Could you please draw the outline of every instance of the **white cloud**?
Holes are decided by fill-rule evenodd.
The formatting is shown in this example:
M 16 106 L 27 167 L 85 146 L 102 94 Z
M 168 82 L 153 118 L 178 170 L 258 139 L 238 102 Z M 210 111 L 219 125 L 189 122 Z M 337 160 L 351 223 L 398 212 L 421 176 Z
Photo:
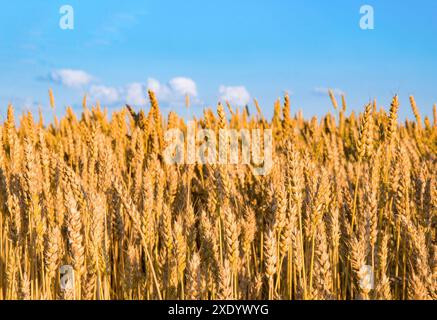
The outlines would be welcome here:
M 41 105 L 32 98 L 28 97 L 24 100 L 23 104 L 23 108 L 27 110 L 36 110 Z
M 31 97 L 10 96 L 12 97 L 0 97 L 0 101 L 6 105 L 10 103 L 14 106 L 14 108 L 20 112 L 25 112 L 29 111 L 36 112 L 41 108 L 41 110 L 46 110 L 46 106 L 42 104 L 36 100 L 32 97 Z
M 171 89 L 176 93 L 184 96 L 187 95 L 194 97 L 198 96 L 197 95 L 197 89 L 196 84 L 192 79 L 183 77 L 178 77 L 171 79 L 169 83 Z
M 227 101 L 232 105 L 239 106 L 244 106 L 248 104 L 251 98 L 249 93 L 245 87 L 243 86 L 226 86 L 222 85 L 219 89 L 220 96 L 220 100 Z
M 317 95 L 327 95 L 329 94 L 329 90 L 333 90 L 332 91 L 336 96 L 340 96 L 345 94 L 343 90 L 337 88 L 335 89 L 331 89 L 323 87 L 317 87 L 313 89 L 313 93 Z
M 157 99 L 165 103 L 168 103 L 173 106 L 182 104 L 184 101 L 186 95 L 196 98 L 198 96 L 196 83 L 192 79 L 183 77 L 174 77 L 166 84 L 161 83 L 159 80 L 153 78 L 149 78 L 147 82 L 147 89 L 153 90 L 157 98 Z
M 135 106 L 144 106 L 148 103 L 147 94 L 147 87 L 145 83 L 134 82 L 121 87 L 115 87 L 100 85 L 95 85 L 91 86 L 89 90 L 91 100 L 97 101 L 110 106 L 118 103 L 122 104 L 126 103 Z
M 147 89 L 145 85 L 141 83 L 131 83 L 126 86 L 126 103 L 139 106 L 143 106 L 147 104 L 148 101 L 146 97 L 146 91 Z
M 52 82 L 59 83 L 68 87 L 78 87 L 85 86 L 91 83 L 93 77 L 84 71 L 80 70 L 66 69 L 60 69 L 54 71 L 50 73 L 49 78 Z
M 104 104 L 108 104 L 110 105 L 120 101 L 120 90 L 116 88 L 112 87 L 109 87 L 101 85 L 93 85 L 90 89 L 90 95 L 91 99 L 96 100 Z
M 167 85 L 163 84 L 162 84 L 157 80 L 153 78 L 149 78 L 147 81 L 147 89 L 148 89 L 152 90 L 155 94 L 158 100 L 167 101 L 168 101 L 171 95 L 171 91 L 169 87 Z
M 103 104 L 111 106 L 116 104 L 127 103 L 136 106 L 144 106 L 148 104 L 148 99 L 147 90 L 150 89 L 154 91 L 159 101 L 171 107 L 183 105 L 186 95 L 189 95 L 194 103 L 199 103 L 196 83 L 192 79 L 185 77 L 174 77 L 167 83 L 161 83 L 158 79 L 150 78 L 145 82 L 135 82 L 120 86 L 109 86 L 93 83 L 94 78 L 86 72 L 81 70 L 63 69 L 59 69 L 50 73 L 48 79 L 54 82 L 59 83 L 67 87 L 76 88 L 87 88 L 90 98 L 94 101 L 98 101 Z M 39 78 L 46 80 L 48 78 Z

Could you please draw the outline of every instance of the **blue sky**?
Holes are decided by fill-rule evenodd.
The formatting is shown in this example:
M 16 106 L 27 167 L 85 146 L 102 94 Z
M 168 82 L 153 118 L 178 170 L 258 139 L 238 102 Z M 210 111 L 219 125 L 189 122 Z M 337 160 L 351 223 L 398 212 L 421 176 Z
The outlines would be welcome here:
M 147 107 L 146 88 L 155 88 L 163 108 L 184 114 L 183 96 L 189 93 L 193 105 L 192 112 L 199 113 L 204 106 L 215 106 L 217 101 L 227 99 L 237 105 L 258 98 L 266 115 L 271 115 L 273 102 L 286 91 L 290 92 L 293 110 L 302 109 L 306 116 L 320 115 L 333 109 L 325 92 L 327 87 L 345 93 L 350 109 L 359 110 L 371 99 L 377 98 L 378 104 L 387 107 L 393 94 L 399 93 L 401 100 L 401 118 L 412 117 L 407 96 L 414 93 L 422 114 L 431 115 L 432 105 L 437 102 L 437 2 L 433 0 L 365 0 L 283 0 L 260 1 L 248 0 L 197 1 L 118 0 L 67 1 L 16 0 L 2 3 L 0 13 L 0 93 L 1 115 L 4 116 L 7 105 L 11 101 L 18 110 L 37 110 L 40 105 L 46 116 L 52 116 L 48 105 L 47 88 L 53 88 L 59 114 L 68 104 L 79 109 L 83 95 L 87 93 L 91 102 L 98 100 L 114 109 L 127 101 L 138 107 Z M 375 16 L 375 30 L 361 30 L 359 26 L 361 5 L 373 5 Z M 60 15 L 59 8 L 67 3 L 74 8 L 74 30 L 62 30 L 59 26 Z

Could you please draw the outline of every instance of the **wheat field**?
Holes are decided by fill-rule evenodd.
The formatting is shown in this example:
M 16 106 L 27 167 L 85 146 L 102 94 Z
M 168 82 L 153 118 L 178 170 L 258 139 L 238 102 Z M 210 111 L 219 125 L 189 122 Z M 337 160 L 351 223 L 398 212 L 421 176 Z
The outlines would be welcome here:
M 369 299 L 399 300 L 410 299 L 437 299 L 437 113 L 434 105 L 433 119 L 422 119 L 414 98 L 409 97 L 416 120 L 398 121 L 399 101 L 396 95 L 387 110 L 369 102 L 360 114 L 348 111 L 344 96 L 339 103 L 331 93 L 332 111 L 321 118 L 304 119 L 301 111 L 292 113 L 289 96 L 275 102 L 273 119 L 266 120 L 255 100 L 256 112 L 219 104 L 216 110 L 205 109 L 202 117 L 195 119 L 198 128 L 224 129 L 271 129 L 274 137 L 273 170 L 266 176 L 253 175 L 249 165 L 168 165 L 163 160 L 162 153 L 166 145 L 163 132 L 171 127 L 186 130 L 186 121 L 171 111 L 164 120 L 154 93 L 149 91 L 150 111 L 135 112 L 130 106 L 109 114 L 107 109 L 88 105 L 85 97 L 80 118 L 68 107 L 64 117 L 45 125 L 41 113 L 37 121 L 31 113 L 23 113 L 16 122 L 13 106 L 9 106 L 6 119 L 0 129 L 0 299 L 82 299 L 86 300 L 133 299 L 274 299 L 293 300 L 332 299 L 336 300 Z M 74 270 L 74 286 L 61 288 L 59 267 L 70 264 Z M 373 274 L 373 287 L 366 282 L 369 274 Z M 54 108 L 54 97 L 50 91 L 51 104 Z

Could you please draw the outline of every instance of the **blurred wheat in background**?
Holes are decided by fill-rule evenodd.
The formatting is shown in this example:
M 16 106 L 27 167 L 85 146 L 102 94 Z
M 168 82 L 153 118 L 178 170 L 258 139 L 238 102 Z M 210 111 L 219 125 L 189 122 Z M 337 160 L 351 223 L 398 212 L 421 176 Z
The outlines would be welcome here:
M 268 176 L 254 176 L 248 165 L 166 165 L 162 156 L 167 143 L 164 138 L 165 129 L 177 128 L 186 131 L 186 122 L 171 111 L 164 120 L 153 92 L 149 92 L 151 107 L 148 113 L 127 108 L 110 115 L 98 106 L 89 107 L 85 96 L 83 113 L 79 119 L 69 108 L 64 118 L 44 126 L 42 115 L 37 122 L 31 113 L 23 114 L 17 125 L 13 107 L 9 106 L 6 120 L 0 129 L 0 299 L 357 299 L 437 299 L 437 122 L 435 105 L 433 119 L 422 119 L 414 98 L 410 99 L 416 120 L 399 123 L 397 116 L 399 103 L 395 96 L 388 112 L 372 103 L 365 106 L 362 114 L 348 113 L 345 99 L 339 104 L 331 93 L 335 113 L 320 118 L 304 119 L 301 112 L 292 114 L 288 96 L 275 103 L 272 121 L 266 120 L 255 100 L 258 113 L 252 116 L 247 109 L 234 109 L 228 104 L 228 113 L 221 104 L 215 112 L 207 108 L 196 122 L 197 128 L 222 129 L 272 129 L 274 136 L 274 167 Z M 74 287 L 61 290 L 58 268 L 70 264 L 74 269 Z M 367 265 L 374 275 L 374 286 L 363 286 Z M 50 92 L 51 105 L 55 106 L 55 99 Z

